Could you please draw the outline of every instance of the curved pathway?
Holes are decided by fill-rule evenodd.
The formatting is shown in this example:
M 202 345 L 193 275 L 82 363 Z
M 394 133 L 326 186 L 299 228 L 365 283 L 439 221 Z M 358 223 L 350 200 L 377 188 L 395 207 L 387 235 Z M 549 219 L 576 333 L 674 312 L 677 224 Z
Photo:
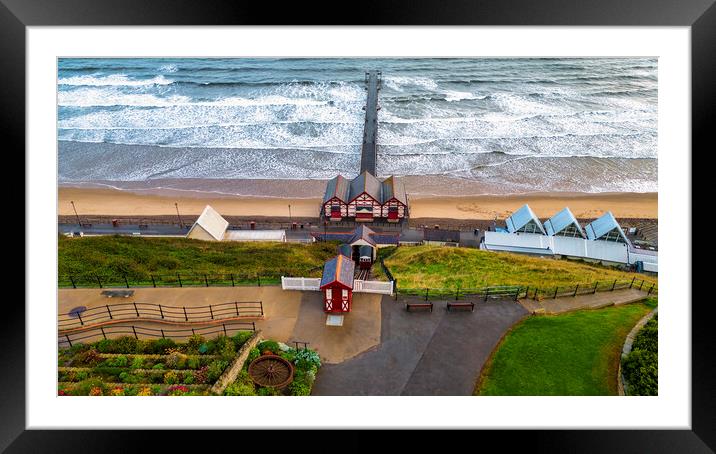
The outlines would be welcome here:
M 471 395 L 482 366 L 504 333 L 529 312 L 520 305 L 510 300 L 476 302 L 475 312 L 459 310 L 448 312 L 445 308 L 446 302 L 434 302 L 434 312 L 419 311 L 407 312 L 403 300 L 397 302 L 386 296 L 381 301 L 381 342 L 377 347 L 339 364 L 326 364 L 319 371 L 313 390 L 312 395 Z

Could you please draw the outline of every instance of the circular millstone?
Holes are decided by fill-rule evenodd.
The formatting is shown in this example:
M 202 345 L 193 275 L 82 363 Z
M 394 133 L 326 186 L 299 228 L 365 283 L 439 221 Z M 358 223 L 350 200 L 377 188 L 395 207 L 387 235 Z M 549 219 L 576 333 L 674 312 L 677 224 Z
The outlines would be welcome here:
M 293 378 L 293 367 L 290 362 L 279 356 L 275 355 L 264 355 L 255 359 L 249 366 L 248 371 L 249 375 L 254 382 L 260 386 L 282 388 L 291 383 Z

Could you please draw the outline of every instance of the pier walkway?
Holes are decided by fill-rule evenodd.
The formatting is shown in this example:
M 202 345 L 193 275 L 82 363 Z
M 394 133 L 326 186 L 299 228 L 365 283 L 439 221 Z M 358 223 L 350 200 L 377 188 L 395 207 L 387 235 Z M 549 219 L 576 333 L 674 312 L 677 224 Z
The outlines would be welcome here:
M 381 72 L 374 70 L 366 72 L 366 86 L 368 94 L 365 109 L 365 123 L 362 147 L 361 166 L 360 173 L 367 171 L 376 176 L 376 165 L 377 155 L 376 144 L 377 126 L 378 92 L 381 82 L 380 80 Z

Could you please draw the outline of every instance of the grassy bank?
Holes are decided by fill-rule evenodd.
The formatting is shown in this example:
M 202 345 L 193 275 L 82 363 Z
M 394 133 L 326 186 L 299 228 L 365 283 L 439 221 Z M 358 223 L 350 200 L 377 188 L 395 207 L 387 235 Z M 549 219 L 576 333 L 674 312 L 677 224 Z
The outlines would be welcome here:
M 138 238 L 123 236 L 106 236 L 75 238 L 60 236 L 58 240 L 58 271 L 60 275 L 82 275 L 119 276 L 126 275 L 130 279 L 148 279 L 150 274 L 224 274 L 233 273 L 239 276 L 289 276 L 320 277 L 324 260 L 336 254 L 336 243 L 297 244 L 285 243 L 210 242 L 180 238 Z
M 646 302 L 594 310 L 581 311 L 551 316 L 533 316 L 526 319 L 507 334 L 486 365 L 475 395 L 617 395 L 617 374 L 623 342 L 634 325 L 657 304 L 654 298 Z
M 433 246 L 416 246 L 380 249 L 381 254 L 385 257 L 385 264 L 398 282 L 399 288 L 454 288 L 459 285 L 462 289 L 499 285 L 519 285 L 546 288 L 558 286 L 570 286 L 617 279 L 630 280 L 636 275 L 602 266 L 573 261 L 549 259 L 509 253 L 485 251 L 468 248 L 452 248 Z M 656 278 L 638 274 L 638 279 L 644 279 L 648 282 L 656 282 Z

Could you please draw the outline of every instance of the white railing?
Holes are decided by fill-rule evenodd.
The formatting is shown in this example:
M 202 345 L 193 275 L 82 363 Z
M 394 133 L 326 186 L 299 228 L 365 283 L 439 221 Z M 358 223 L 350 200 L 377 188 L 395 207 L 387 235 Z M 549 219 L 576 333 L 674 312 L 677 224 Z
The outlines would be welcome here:
M 320 291 L 320 286 L 321 278 L 286 277 L 282 276 L 282 289 L 285 290 Z
M 371 281 L 359 280 L 355 279 L 354 282 L 353 291 L 356 292 L 370 293 L 389 294 L 393 294 L 393 281 L 383 282 L 385 281 Z

